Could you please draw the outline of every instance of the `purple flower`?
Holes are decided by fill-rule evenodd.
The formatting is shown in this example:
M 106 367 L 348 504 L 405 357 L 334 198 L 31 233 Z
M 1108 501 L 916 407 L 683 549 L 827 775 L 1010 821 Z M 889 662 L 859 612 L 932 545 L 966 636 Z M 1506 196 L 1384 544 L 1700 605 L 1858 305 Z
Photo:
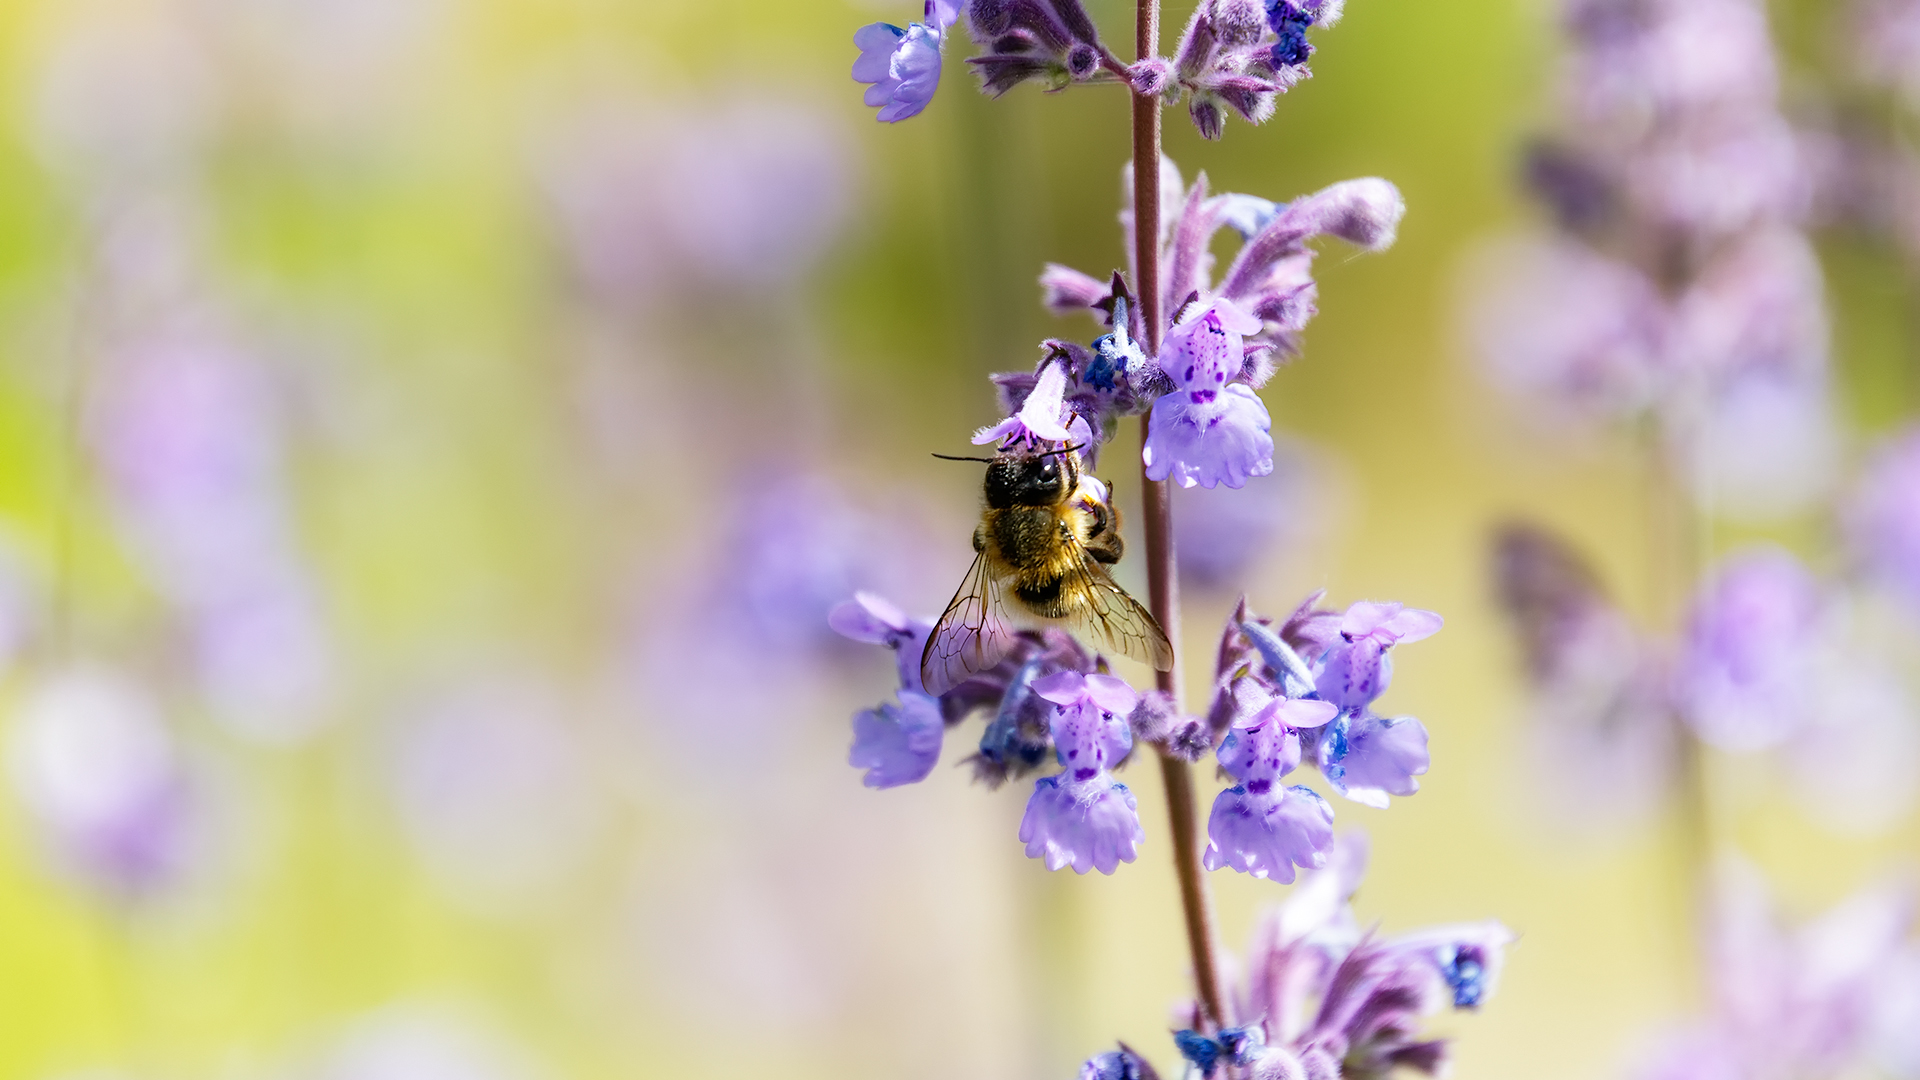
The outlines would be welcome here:
M 1405 608 L 1397 602 L 1380 603 L 1363 601 L 1351 604 L 1340 624 L 1340 638 L 1323 653 L 1316 675 L 1316 687 L 1321 697 L 1344 710 L 1357 710 L 1370 704 L 1386 689 L 1392 678 L 1392 662 L 1388 651 L 1396 644 L 1421 640 L 1439 631 L 1444 622 L 1440 616 L 1430 611 Z
M 1213 805 L 1208 824 L 1209 845 L 1202 859 L 1207 869 L 1217 870 L 1224 866 L 1260 878 L 1268 878 L 1284 884 L 1294 881 L 1294 864 L 1314 869 L 1324 865 L 1325 853 L 1332 840 L 1333 809 L 1322 797 L 1306 786 L 1272 787 L 1256 795 L 1247 784 L 1221 791 Z
M 1050 360 L 1044 365 L 1033 387 L 1018 410 L 995 426 L 981 429 L 971 439 L 975 445 L 1000 444 L 1001 449 L 1045 449 L 1044 444 L 1066 443 L 1071 437 L 1064 399 L 1067 383 L 1066 364 Z
M 65 671 L 29 689 L 8 731 L 11 780 L 24 807 L 43 829 L 53 855 L 77 872 L 124 896 L 150 891 L 179 875 L 191 852 L 193 817 L 186 774 L 173 738 L 158 708 L 140 687 L 107 670 L 82 668 Z
M 855 593 L 854 599 L 837 605 L 828 614 L 829 627 L 851 640 L 886 646 L 895 652 L 901 689 L 924 694 L 920 671 L 921 654 L 926 640 L 934 625 L 929 621 L 909 618 L 893 603 L 873 593 L 862 591 Z
M 1132 862 L 1145 835 L 1138 816 L 1136 799 L 1127 788 L 1103 772 L 1084 782 L 1071 782 L 1066 773 L 1038 779 L 1018 832 L 1030 858 L 1042 858 L 1050 871 L 1070 865 L 1080 875 L 1093 868 L 1111 875 L 1120 862 Z
M 1104 1052 L 1084 1062 L 1078 1080 L 1158 1080 L 1158 1075 L 1151 1065 L 1122 1043 L 1119 1050 Z
M 1710 1004 L 1706 1017 L 1671 1033 L 1639 1073 L 1649 1080 L 1760 1076 L 1833 1076 L 1875 1073 L 1869 1055 L 1879 1048 L 1876 1029 L 1891 1019 L 1893 1030 L 1914 1031 L 1920 1015 L 1888 1017 L 1882 1012 L 1913 921 L 1913 899 L 1910 888 L 1881 885 L 1857 893 L 1818 918 L 1794 928 L 1782 924 L 1761 875 L 1746 863 L 1730 860 L 1718 867 L 1702 929 Z
M 959 15 L 955 0 L 926 0 L 925 23 L 913 23 L 904 29 L 888 23 L 872 23 L 857 31 L 853 42 L 862 50 L 851 71 L 854 81 L 871 84 L 863 97 L 866 105 L 878 108 L 877 121 L 892 123 L 917 115 L 928 105 L 937 88 L 941 72 L 941 54 L 945 33 Z
M 1139 695 L 1121 679 L 1106 675 L 1087 675 L 1071 670 L 1058 672 L 1032 681 L 1032 692 L 1055 706 L 1051 727 L 1058 759 L 1075 782 L 1089 780 L 1122 758 L 1131 750 L 1132 736 L 1128 718 L 1139 701 Z
M 1428 734 L 1421 722 L 1412 717 L 1382 717 L 1364 707 L 1342 713 L 1338 719 L 1318 731 L 1315 749 L 1317 766 L 1336 791 L 1352 801 L 1385 810 L 1390 795 L 1410 796 L 1419 790 L 1415 778 L 1429 769 Z
M 1908 603 L 1920 608 L 1920 425 L 1912 426 L 1877 454 L 1851 498 L 1844 517 L 1851 546 L 1872 574 L 1898 591 Z
M 1033 681 L 1033 693 L 1053 704 L 1052 735 L 1063 773 L 1038 780 L 1018 833 L 1029 857 L 1043 858 L 1051 871 L 1070 864 L 1078 874 L 1093 868 L 1110 875 L 1121 861 L 1131 862 L 1144 835 L 1134 796 L 1107 773 L 1107 767 L 1126 755 L 1133 741 L 1127 718 L 1140 698 L 1124 681 L 1110 676 L 1065 670 Z
M 1448 988 L 1455 1008 L 1476 1008 L 1495 991 L 1504 962 L 1506 947 L 1516 938 L 1512 931 L 1496 920 L 1485 920 L 1480 922 L 1437 927 L 1394 938 L 1390 943 L 1394 948 L 1429 961 Z
M 1822 637 L 1824 606 L 1818 583 L 1795 558 L 1777 549 L 1758 549 L 1728 558 L 1705 585 L 1694 604 L 1680 676 L 1687 719 L 1701 738 L 1728 749 L 1759 749 L 1787 739 L 1806 721 L 1813 707 L 1811 677 L 1814 650 Z
M 1495 921 L 1440 927 L 1385 940 L 1363 932 L 1349 902 L 1365 870 L 1366 847 L 1363 834 L 1349 834 L 1329 846 L 1324 868 L 1307 871 L 1285 901 L 1258 921 L 1252 945 L 1240 969 L 1248 973 L 1247 985 L 1228 995 L 1220 1031 L 1210 1039 L 1176 1032 L 1176 1046 L 1202 1072 L 1229 1060 L 1242 1065 L 1253 1080 L 1335 1080 L 1339 1077 L 1384 1077 L 1401 1068 L 1433 1074 L 1445 1063 L 1445 1041 L 1419 1038 L 1422 1018 L 1446 1007 L 1477 1008 L 1493 992 L 1512 934 Z M 1175 1015 L 1187 1015 L 1184 1002 Z
M 1323 701 L 1274 699 L 1246 723 L 1229 731 L 1216 753 L 1223 770 L 1242 783 L 1218 794 L 1208 822 L 1209 845 L 1203 860 L 1210 871 L 1229 866 L 1241 872 L 1286 883 L 1294 880 L 1293 866 L 1321 867 L 1332 838 L 1332 811 L 1324 799 L 1306 787 L 1284 788 L 1277 782 L 1298 765 L 1301 756 L 1300 729 L 1316 728 L 1332 719 L 1338 710 Z
M 1272 423 L 1264 405 L 1250 387 L 1235 381 L 1244 365 L 1243 335 L 1260 331 L 1262 323 L 1222 298 L 1184 317 L 1167 336 L 1158 362 L 1177 388 L 1154 402 L 1143 457 L 1150 480 L 1175 479 L 1182 487 L 1226 485 L 1241 488 L 1249 477 L 1268 475 L 1273 469 Z
M 847 763 L 867 770 L 863 783 L 868 787 L 880 789 L 920 782 L 930 774 L 940 755 L 944 732 L 944 722 L 938 701 L 924 694 L 902 689 L 897 704 L 886 703 L 853 716 L 854 740 Z

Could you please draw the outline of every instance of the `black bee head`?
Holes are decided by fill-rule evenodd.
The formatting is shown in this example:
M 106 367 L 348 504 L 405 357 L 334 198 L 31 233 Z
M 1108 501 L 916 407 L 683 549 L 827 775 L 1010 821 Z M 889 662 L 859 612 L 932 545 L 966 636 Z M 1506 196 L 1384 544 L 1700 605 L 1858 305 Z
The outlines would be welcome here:
M 990 508 L 1005 509 L 1016 506 L 1052 506 L 1067 499 L 1079 482 L 1077 455 L 1070 453 L 1003 454 L 989 464 L 985 481 L 985 497 Z

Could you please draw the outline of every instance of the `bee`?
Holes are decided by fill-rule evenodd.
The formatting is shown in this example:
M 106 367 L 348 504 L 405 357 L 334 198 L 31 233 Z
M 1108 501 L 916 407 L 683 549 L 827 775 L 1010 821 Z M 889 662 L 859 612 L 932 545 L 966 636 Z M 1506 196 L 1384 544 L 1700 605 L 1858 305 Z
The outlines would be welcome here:
M 985 510 L 972 538 L 976 559 L 925 645 L 920 670 L 927 693 L 939 695 L 971 676 L 994 667 L 1008 652 L 1019 630 L 1058 626 L 1075 633 L 1102 651 L 1127 656 L 1163 671 L 1172 668 L 1170 640 L 1152 615 L 1113 580 L 1107 569 L 1123 556 L 1119 517 L 1105 484 L 1083 471 L 1076 447 L 1044 453 L 1002 453 L 989 460 L 984 483 Z

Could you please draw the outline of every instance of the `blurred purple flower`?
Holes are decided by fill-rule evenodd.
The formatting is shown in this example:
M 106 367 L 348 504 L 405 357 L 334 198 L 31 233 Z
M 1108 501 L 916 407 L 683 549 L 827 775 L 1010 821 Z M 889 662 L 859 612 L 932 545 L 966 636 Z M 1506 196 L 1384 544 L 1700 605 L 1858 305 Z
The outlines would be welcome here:
M 1727 558 L 1703 586 L 1693 606 L 1680 674 L 1686 719 L 1703 740 L 1730 750 L 1751 750 L 1776 745 L 1795 734 L 1805 724 L 1814 705 L 1813 662 L 1815 649 L 1824 635 L 1823 600 L 1818 582 L 1795 558 L 1778 549 L 1756 549 Z
M 1105 1052 L 1091 1058 L 1082 1065 L 1078 1080 L 1160 1080 L 1152 1066 L 1123 1043 L 1119 1050 Z
M 1909 604 L 1920 608 L 1920 427 L 1910 427 L 1877 452 L 1852 494 L 1843 516 L 1852 548 L 1869 573 L 1898 592 Z
M 188 781 L 178 750 L 156 703 L 137 685 L 106 669 L 79 667 L 60 672 L 31 687 L 20 704 L 8 734 L 10 774 L 16 794 L 42 830 L 56 859 L 116 895 L 135 896 L 158 889 L 179 876 L 192 853 L 194 816 Z
M 1079 874 L 1094 868 L 1111 875 L 1120 862 L 1131 862 L 1144 835 L 1132 792 L 1113 780 L 1108 770 L 1130 751 L 1133 736 L 1127 721 L 1140 696 L 1122 680 L 1109 676 L 1064 670 L 1033 681 L 1033 693 L 1053 704 L 1052 737 L 1063 772 L 1038 780 L 1018 833 L 1030 858 L 1043 858 L 1050 871 L 1069 865 Z
M 855 33 L 854 44 L 862 50 L 852 69 L 853 80 L 871 84 L 863 96 L 866 105 L 878 108 L 877 121 L 891 123 L 917 115 L 927 106 L 938 87 L 945 33 L 958 18 L 957 0 L 925 0 L 925 23 L 912 23 L 905 29 L 886 23 L 869 24 Z
M 552 214 L 557 243 L 584 289 L 599 300 L 619 304 L 653 303 L 690 296 L 748 294 L 792 289 L 817 263 L 843 228 L 853 205 L 859 155 L 848 134 L 830 115 L 800 100 L 744 93 L 701 104 L 696 119 L 652 100 L 618 98 L 585 102 L 548 125 L 534 141 L 533 169 Z
M 178 609 L 192 637 L 200 683 L 223 723 L 246 735 L 273 740 L 295 739 L 308 734 L 320 717 L 332 670 L 331 646 L 315 587 L 298 549 L 285 482 L 279 399 L 256 362 L 204 332 L 160 332 L 117 353 L 99 386 L 90 417 L 90 445 L 119 523 L 159 591 Z
M 1866 1066 L 1885 1018 L 1881 1011 L 1914 916 L 1909 889 L 1881 886 L 1856 894 L 1816 920 L 1791 930 L 1781 925 L 1761 876 L 1753 867 L 1731 859 L 1718 866 L 1703 925 L 1710 1004 L 1706 1017 L 1671 1033 L 1638 1073 L 1647 1080 L 1718 1080 L 1723 1077 L 1850 1075 Z M 1898 1018 L 1909 1032 L 1920 1022 L 1920 1013 Z
M 896 705 L 887 703 L 854 715 L 854 741 L 847 763 L 867 771 L 862 783 L 868 787 L 881 789 L 919 782 L 930 774 L 940 755 L 945 727 L 938 701 L 922 693 L 902 689 Z
M 394 719 L 386 775 L 405 837 L 455 900 L 488 912 L 540 895 L 580 867 L 603 820 L 604 807 L 597 794 L 589 752 L 571 726 L 572 709 L 547 679 L 503 664 L 468 672 L 407 701 Z
M 1858 59 L 1858 73 L 1904 94 L 1910 107 L 1920 110 L 1920 0 L 1867 0 L 1854 6 L 1853 53 Z

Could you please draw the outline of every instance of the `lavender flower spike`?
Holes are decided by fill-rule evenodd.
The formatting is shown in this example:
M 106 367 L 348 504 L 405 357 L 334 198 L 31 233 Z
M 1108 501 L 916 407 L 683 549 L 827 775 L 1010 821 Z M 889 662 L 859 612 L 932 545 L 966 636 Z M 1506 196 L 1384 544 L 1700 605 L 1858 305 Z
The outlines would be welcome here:
M 1332 839 L 1332 810 L 1318 794 L 1305 787 L 1285 788 L 1277 782 L 1300 762 L 1299 729 L 1324 726 L 1338 711 L 1325 701 L 1276 699 L 1256 714 L 1247 725 L 1230 730 L 1217 752 L 1220 765 L 1242 784 L 1219 793 L 1208 824 L 1209 846 L 1202 859 L 1210 871 L 1226 866 L 1241 872 L 1286 883 L 1294 880 L 1294 864 L 1316 869 L 1324 864 Z
M 1158 481 L 1174 478 L 1182 487 L 1243 487 L 1249 477 L 1269 475 L 1274 468 L 1270 416 L 1258 396 L 1242 382 L 1228 382 L 1242 371 L 1245 353 L 1243 336 L 1260 332 L 1263 322 L 1220 297 L 1203 308 L 1192 308 L 1169 333 L 1161 351 L 1160 364 L 1177 388 L 1153 404 L 1143 458 L 1148 478 Z
M 1032 691 L 1055 705 L 1051 734 L 1064 772 L 1038 780 L 1018 833 L 1030 858 L 1043 858 L 1050 871 L 1069 866 L 1082 875 L 1092 868 L 1111 875 L 1120 862 L 1132 862 L 1144 835 L 1134 795 L 1125 786 L 1114 781 L 1106 767 L 1130 751 L 1133 737 L 1126 719 L 1138 702 L 1138 694 L 1116 677 L 1065 670 L 1033 681 Z
M 926 0 L 924 23 L 912 23 L 905 29 L 884 22 L 865 25 L 854 35 L 854 43 L 862 50 L 851 71 L 854 81 L 871 84 L 863 97 L 866 105 L 878 107 L 877 121 L 892 123 L 917 115 L 926 107 L 937 89 L 941 72 L 941 53 L 946 31 L 958 18 L 957 0 Z
M 881 789 L 919 782 L 928 776 L 939 759 L 944 733 L 944 724 L 939 701 L 924 694 L 902 689 L 898 705 L 886 704 L 856 714 L 853 721 L 855 737 L 848 761 L 850 765 L 867 770 L 863 783 L 869 787 Z

